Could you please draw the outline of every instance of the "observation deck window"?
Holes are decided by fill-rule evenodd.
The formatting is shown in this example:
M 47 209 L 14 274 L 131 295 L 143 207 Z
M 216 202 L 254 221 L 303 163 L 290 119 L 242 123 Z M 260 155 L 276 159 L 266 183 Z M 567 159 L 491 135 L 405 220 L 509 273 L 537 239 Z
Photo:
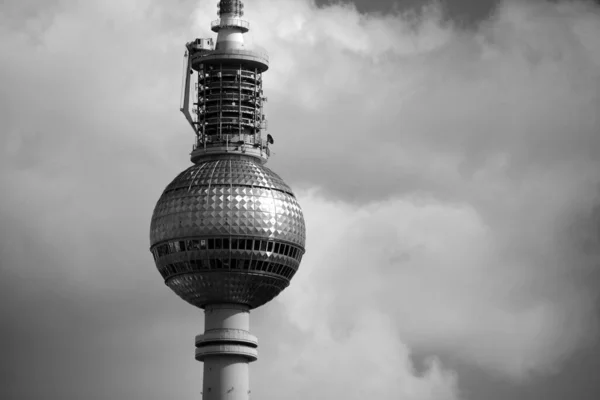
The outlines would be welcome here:
M 257 252 L 263 252 L 280 255 L 300 262 L 302 254 L 301 249 L 291 244 L 274 241 L 262 240 L 258 238 L 254 239 L 242 238 L 216 237 L 198 240 L 188 240 L 174 241 L 157 246 L 151 251 L 154 258 L 157 259 L 174 253 L 211 250 L 223 250 L 230 251 L 243 250 Z M 222 259 L 223 254 L 219 252 L 209 252 L 204 255 L 210 258 Z

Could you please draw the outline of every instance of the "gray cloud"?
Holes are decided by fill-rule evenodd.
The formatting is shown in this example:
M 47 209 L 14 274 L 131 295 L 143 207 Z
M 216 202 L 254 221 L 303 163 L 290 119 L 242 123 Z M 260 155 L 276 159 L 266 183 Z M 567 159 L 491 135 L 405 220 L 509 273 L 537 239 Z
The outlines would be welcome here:
M 393 13 L 416 14 L 423 10 L 423 8 L 432 3 L 436 3 L 442 10 L 446 19 L 451 20 L 463 27 L 473 27 L 483 20 L 487 19 L 494 10 L 499 2 L 496 0 L 433 0 L 426 2 L 419 0 L 357 0 L 350 3 L 355 5 L 358 11 L 362 13 L 386 14 Z M 339 1 L 321 0 L 316 0 L 315 3 L 320 6 L 327 6 L 333 4 L 340 3 Z
M 589 3 L 504 2 L 491 20 L 468 32 L 453 27 L 434 6 L 416 20 L 396 15 L 362 16 L 345 6 L 318 8 L 311 3 L 258 1 L 248 5 L 247 16 L 255 26 L 250 39 L 271 51 L 272 66 L 266 77 L 270 129 L 277 142 L 270 166 L 297 188 L 309 222 L 308 252 L 298 277 L 278 301 L 254 313 L 253 328 L 261 339 L 261 359 L 253 370 L 253 395 L 260 398 L 321 396 L 355 398 L 374 393 L 383 398 L 450 399 L 459 398 L 458 375 L 439 360 L 454 360 L 518 382 L 537 374 L 559 373 L 562 360 L 593 341 L 597 331 L 595 301 L 597 281 L 589 276 L 598 264 L 598 107 L 600 50 L 596 42 L 600 29 L 598 10 Z M 192 358 L 192 336 L 202 330 L 202 313 L 183 304 L 161 284 L 147 252 L 149 218 L 161 190 L 187 163 L 191 133 L 177 112 L 183 42 L 210 34 L 207 23 L 216 17 L 213 1 L 169 3 L 131 2 L 44 3 L 48 9 L 10 2 L 0 29 L 0 119 L 2 123 L 0 170 L 0 251 L 3 275 L 2 314 L 7 322 L 2 336 L 9 345 L 3 368 L 5 397 L 130 398 L 199 397 L 201 368 Z M 415 351 L 436 355 L 420 372 L 411 361 Z M 350 379 L 357 382 L 352 391 L 343 384 Z

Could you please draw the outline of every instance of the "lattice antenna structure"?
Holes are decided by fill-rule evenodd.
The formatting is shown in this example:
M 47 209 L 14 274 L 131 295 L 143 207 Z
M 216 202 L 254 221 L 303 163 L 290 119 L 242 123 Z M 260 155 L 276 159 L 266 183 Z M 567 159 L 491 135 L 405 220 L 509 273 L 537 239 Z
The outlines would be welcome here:
M 242 19 L 243 13 L 243 3 L 239 0 L 221 0 L 219 4 L 218 19 L 211 23 L 212 30 L 218 33 L 215 44 L 212 38 L 197 39 L 186 44 L 184 83 L 181 110 L 197 135 L 192 154 L 192 162 L 208 154 L 237 153 L 247 154 L 256 157 L 264 163 L 270 155 L 269 145 L 273 143 L 272 136 L 264 134 L 267 128 L 267 121 L 264 111 L 264 104 L 267 100 L 263 93 L 262 76 L 269 66 L 268 55 L 264 52 L 251 49 L 246 46 L 243 35 L 250 30 L 248 22 Z M 194 74 L 196 84 L 192 83 Z
M 257 338 L 250 334 L 250 311 L 269 302 L 288 286 L 298 270 L 305 251 L 305 224 L 302 211 L 291 188 L 274 172 L 265 166 L 274 138 L 266 133 L 267 123 L 264 112 L 263 74 L 269 67 L 268 55 L 246 47 L 243 34 L 249 31 L 249 23 L 243 19 L 243 3 L 239 0 L 221 0 L 218 5 L 218 19 L 211 23 L 212 31 L 217 33 L 216 41 L 211 38 L 198 38 L 186 44 L 181 109 L 196 135 L 191 155 L 192 166 L 180 173 L 164 190 L 154 209 L 150 229 L 150 249 L 156 266 L 166 285 L 185 301 L 204 310 L 205 332 L 195 337 L 195 358 L 204 363 L 202 397 L 206 400 L 248 400 L 250 392 L 248 371 L 249 363 L 258 359 Z

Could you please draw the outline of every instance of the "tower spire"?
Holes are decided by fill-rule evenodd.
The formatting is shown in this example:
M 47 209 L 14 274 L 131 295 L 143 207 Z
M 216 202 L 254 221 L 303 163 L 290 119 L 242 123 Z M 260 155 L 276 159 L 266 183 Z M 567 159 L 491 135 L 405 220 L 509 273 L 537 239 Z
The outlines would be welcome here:
M 218 9 L 217 14 L 221 17 L 242 17 L 243 13 L 244 3 L 240 0 L 220 0 L 217 5 Z

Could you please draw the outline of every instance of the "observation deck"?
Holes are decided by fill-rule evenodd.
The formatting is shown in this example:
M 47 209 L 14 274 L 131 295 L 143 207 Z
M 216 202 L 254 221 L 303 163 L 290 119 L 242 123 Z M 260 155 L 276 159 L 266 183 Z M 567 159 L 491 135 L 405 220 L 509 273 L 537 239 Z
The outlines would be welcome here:
M 269 69 L 269 58 L 266 52 L 244 49 L 216 49 L 211 51 L 194 53 L 195 54 L 190 55 L 192 69 L 198 71 L 202 66 L 202 64 L 215 66 L 222 65 L 234 65 L 245 64 L 250 70 L 255 69 L 262 73 Z

